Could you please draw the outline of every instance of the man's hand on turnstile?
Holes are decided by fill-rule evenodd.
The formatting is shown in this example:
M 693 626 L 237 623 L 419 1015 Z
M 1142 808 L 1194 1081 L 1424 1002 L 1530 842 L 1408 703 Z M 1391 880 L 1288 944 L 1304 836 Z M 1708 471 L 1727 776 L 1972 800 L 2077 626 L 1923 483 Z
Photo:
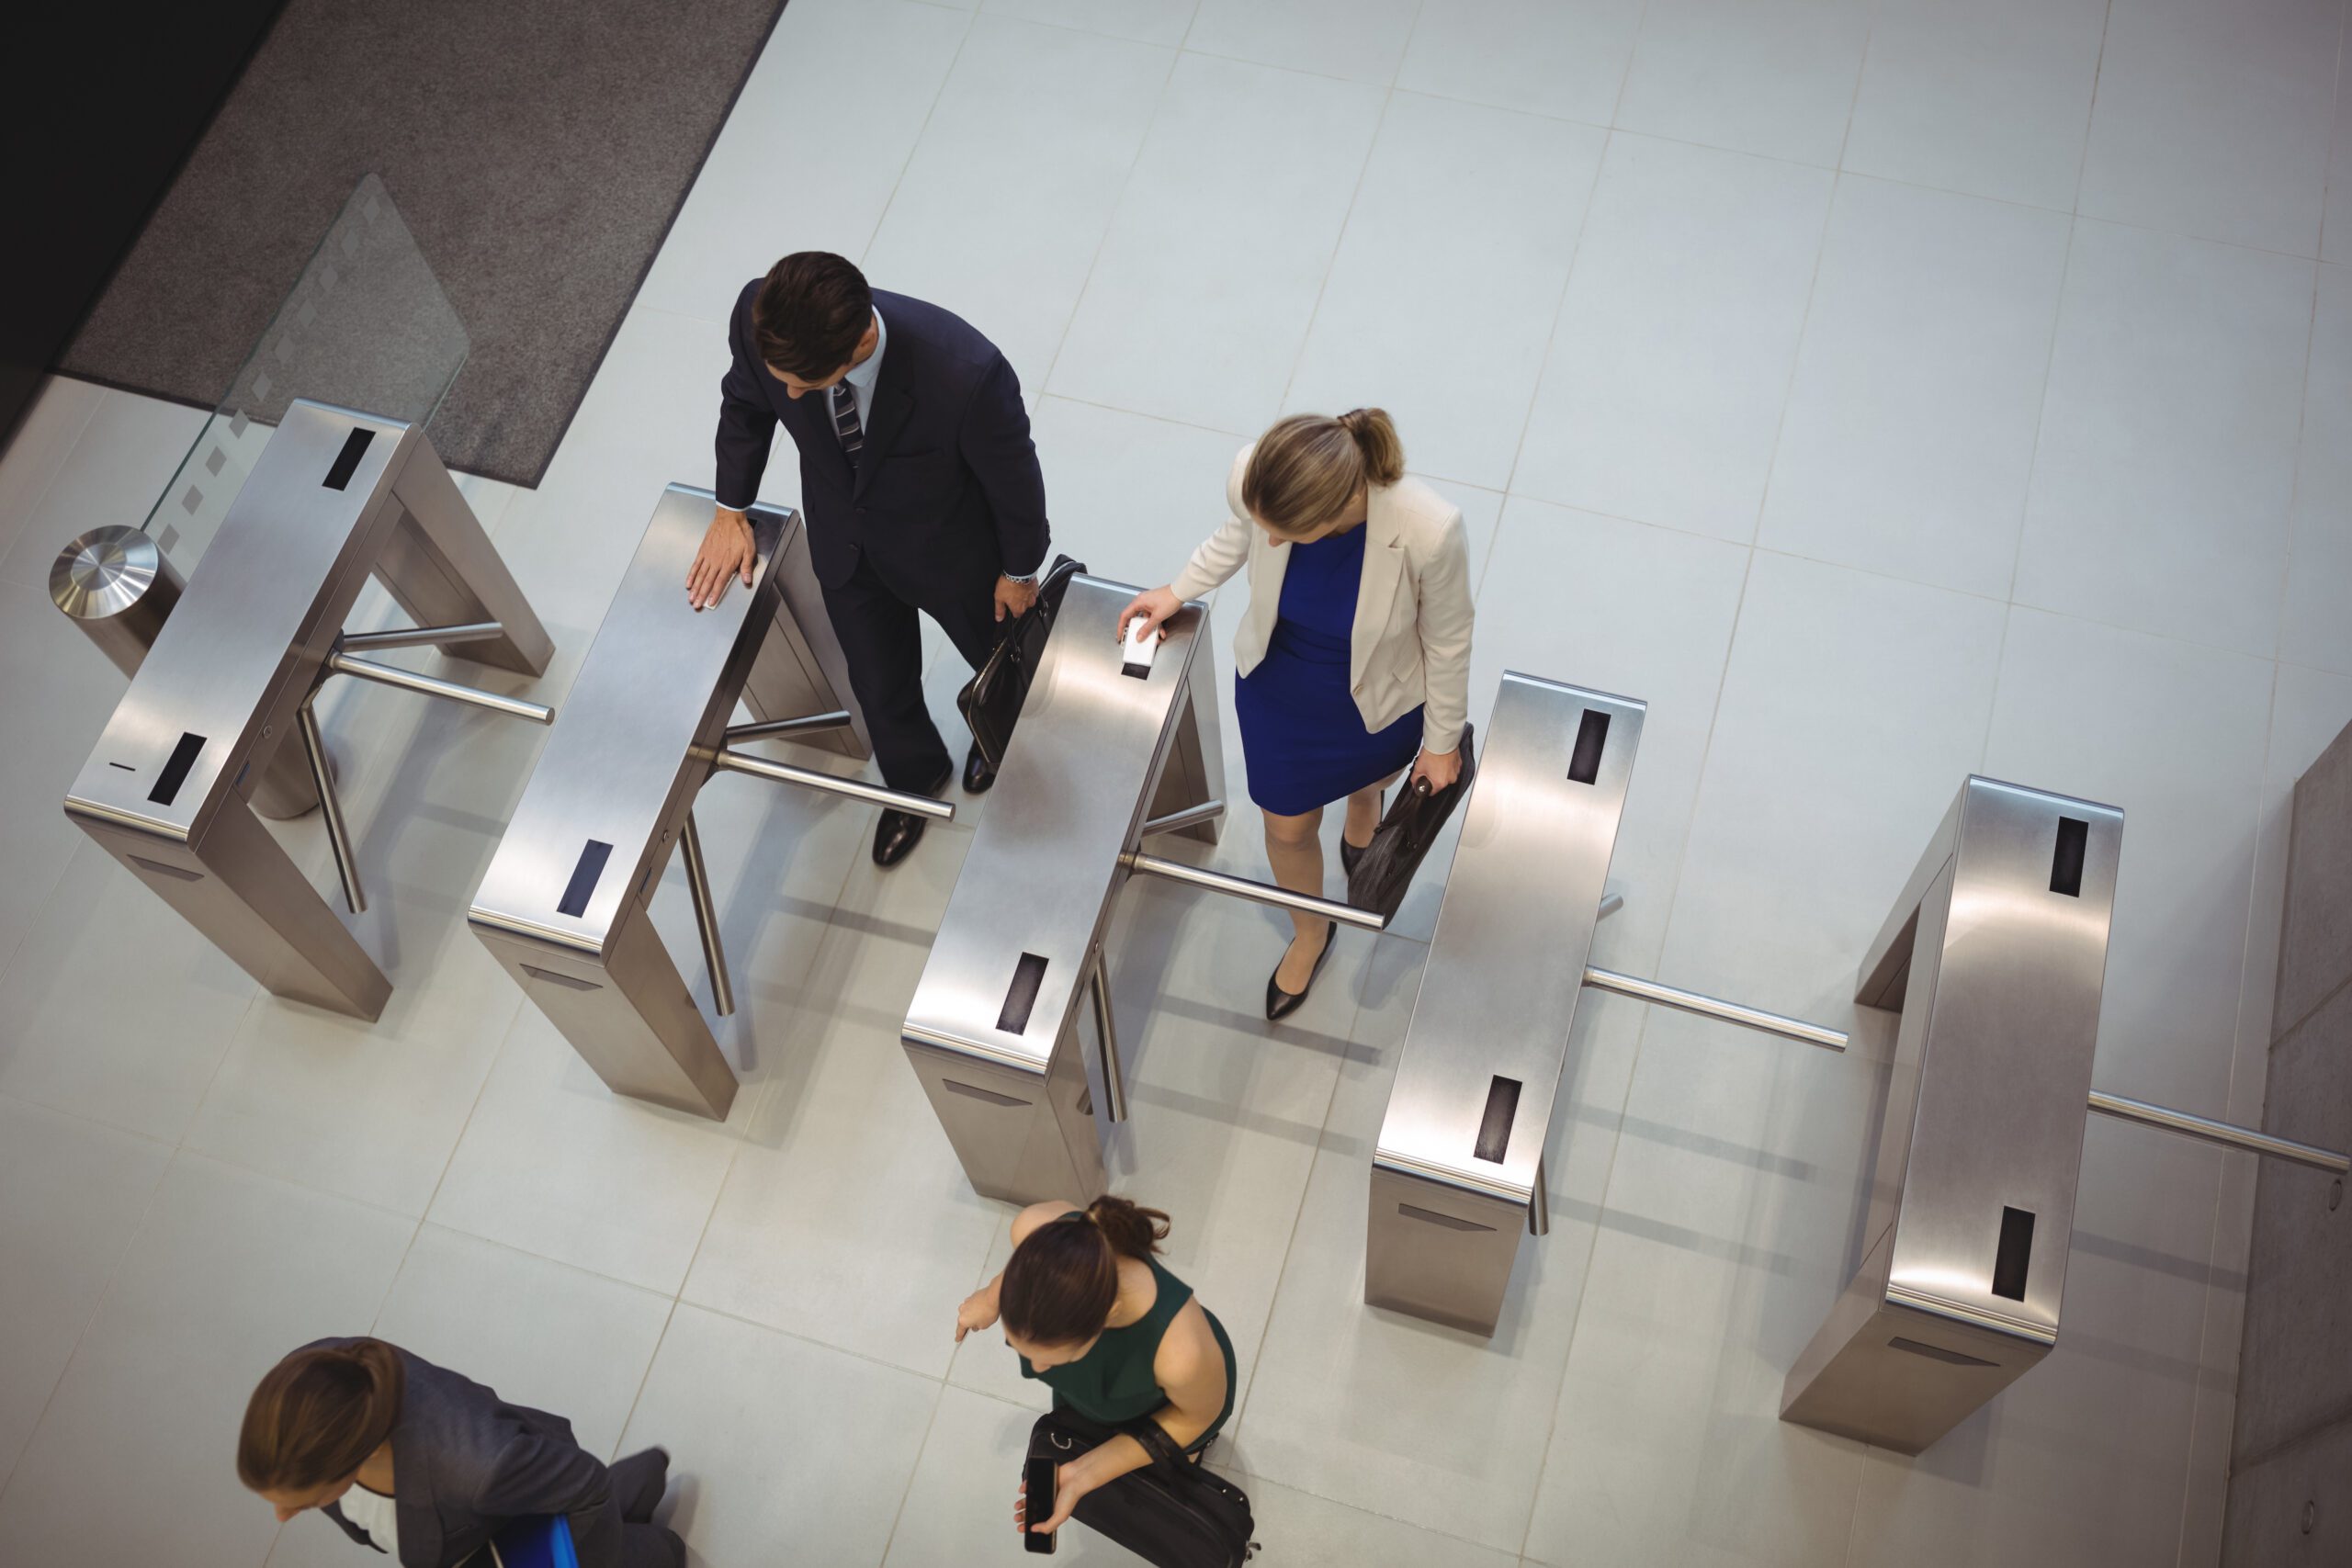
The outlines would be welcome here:
M 1116 628 L 1116 639 L 1123 642 L 1126 640 L 1129 624 L 1140 616 L 1146 621 L 1148 629 L 1156 631 L 1159 638 L 1164 641 L 1168 634 L 1165 623 L 1182 608 L 1182 603 L 1168 585 L 1139 592 L 1120 613 Z
M 715 604 L 724 592 L 729 579 L 738 575 L 747 588 L 752 584 L 757 548 L 746 513 L 718 507 L 690 570 L 687 586 L 691 604 L 696 612 Z

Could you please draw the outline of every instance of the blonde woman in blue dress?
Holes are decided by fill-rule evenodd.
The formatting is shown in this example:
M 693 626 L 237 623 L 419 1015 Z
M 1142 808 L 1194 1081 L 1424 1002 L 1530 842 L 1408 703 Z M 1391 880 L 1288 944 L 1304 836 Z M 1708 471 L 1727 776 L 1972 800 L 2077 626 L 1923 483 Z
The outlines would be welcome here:
M 1465 532 L 1460 512 L 1423 482 L 1406 477 L 1403 448 L 1390 417 L 1381 409 L 1356 409 L 1335 418 L 1304 413 L 1283 418 L 1236 458 L 1227 487 L 1228 517 L 1170 583 L 1138 594 L 1120 615 L 1122 636 L 1138 616 L 1157 629 L 1185 603 L 1246 570 L 1251 594 L 1235 637 L 1236 702 L 1250 796 L 1264 814 L 1268 858 L 1280 886 L 1323 897 L 1325 870 L 1318 831 L 1326 807 L 1345 801 L 1340 858 L 1350 868 L 1378 826 L 1383 791 L 1410 765 L 1413 776 L 1442 789 L 1459 775 L 1474 616 Z M 1302 1005 L 1336 938 L 1336 922 L 1295 913 L 1293 937 L 1266 985 L 1266 1017 L 1280 1020 Z

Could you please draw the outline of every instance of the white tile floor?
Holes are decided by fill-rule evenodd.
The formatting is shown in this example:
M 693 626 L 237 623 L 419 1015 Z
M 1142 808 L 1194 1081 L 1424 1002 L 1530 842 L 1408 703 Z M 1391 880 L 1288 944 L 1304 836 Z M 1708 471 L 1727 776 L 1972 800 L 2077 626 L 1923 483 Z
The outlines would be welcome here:
M 1388 405 L 1418 467 L 1464 506 L 1481 588 L 1473 709 L 1510 666 L 1645 696 L 1651 715 L 1614 870 L 1631 902 L 1601 932 L 1600 961 L 1845 1022 L 1851 966 L 1965 771 L 2115 800 L 2130 813 L 2098 1078 L 2119 1091 L 2257 1119 L 2291 779 L 2352 715 L 2352 107 L 2337 86 L 2343 0 L 793 0 L 539 491 L 467 484 L 563 649 L 540 691 L 558 699 L 664 481 L 707 482 L 710 404 L 734 289 L 786 249 L 826 246 L 970 317 L 1006 346 L 1032 398 L 1060 545 L 1111 574 L 1159 581 L 1216 518 L 1232 448 L 1283 408 Z M 536 733 L 352 691 L 329 710 L 378 903 L 355 928 L 399 986 L 372 1030 L 266 996 L 76 835 L 57 803 L 121 682 L 40 599 L 47 559 L 78 528 L 137 518 L 193 428 L 187 411 L 58 381 L 0 461 L 0 1562 L 331 1565 L 352 1554 L 313 1518 L 276 1531 L 226 1458 L 245 1389 L 295 1342 L 372 1328 L 570 1415 L 600 1451 L 669 1443 L 687 1477 L 677 1512 L 701 1564 L 1010 1562 L 1004 1514 L 1033 1391 L 992 1342 L 950 1343 L 954 1303 L 1002 1258 L 1004 1212 L 965 1188 L 894 1039 L 969 829 L 946 829 L 887 877 L 864 861 L 869 815 L 723 780 L 704 799 L 742 1009 L 725 1033 L 748 1085 L 724 1126 L 613 1100 L 487 960 L 462 912 L 537 746 Z M 2245 1161 L 2103 1123 L 2089 1133 L 2064 1339 L 2047 1363 L 1917 1461 L 1778 1423 L 1779 1379 L 1842 1280 L 1886 1028 L 1837 1061 L 1603 998 L 1583 1010 L 1552 1153 L 1554 1234 L 1525 1248 L 1501 1331 L 1487 1343 L 1361 1306 L 1364 1171 L 1436 901 L 1421 889 L 1387 938 L 1347 941 L 1307 1009 L 1270 1032 L 1254 1015 L 1276 928 L 1262 912 L 1138 887 L 1114 942 L 1136 1110 L 1115 1156 L 1129 1189 L 1173 1211 L 1175 1259 L 1229 1325 L 1247 1382 L 1228 1457 L 1254 1493 L 1271 1563 L 2203 1566 L 2217 1560 L 2251 1181 Z M 656 918 L 692 951 L 674 867 Z M 1245 823 L 1216 859 L 1262 865 Z M 285 832 L 323 878 L 318 826 Z

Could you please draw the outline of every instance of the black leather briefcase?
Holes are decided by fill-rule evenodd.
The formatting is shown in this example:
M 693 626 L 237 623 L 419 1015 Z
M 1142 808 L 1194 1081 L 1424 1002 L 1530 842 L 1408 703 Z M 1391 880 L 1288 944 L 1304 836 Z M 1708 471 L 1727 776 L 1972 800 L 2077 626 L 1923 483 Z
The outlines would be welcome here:
M 1040 583 L 1038 594 L 1028 610 L 1004 624 L 986 662 L 959 693 L 956 701 L 984 761 L 992 773 L 1000 766 L 1070 578 L 1086 570 L 1083 564 L 1057 556 Z
M 1148 1417 L 1123 1427 L 1103 1427 L 1064 1408 L 1039 1417 L 1032 1430 L 1029 1457 L 1064 1463 L 1123 1433 L 1136 1438 L 1152 1454 L 1154 1461 L 1084 1495 L 1075 1509 L 1073 1518 L 1159 1568 L 1238 1568 L 1255 1553 L 1254 1522 L 1248 1496 L 1230 1482 L 1186 1458 L 1158 1423 Z
M 1374 837 L 1349 874 L 1348 901 L 1353 906 L 1394 917 L 1414 875 L 1457 805 L 1468 795 L 1476 775 L 1475 726 L 1464 724 L 1458 749 L 1463 762 L 1454 783 L 1437 792 L 1409 781 L 1390 804 Z

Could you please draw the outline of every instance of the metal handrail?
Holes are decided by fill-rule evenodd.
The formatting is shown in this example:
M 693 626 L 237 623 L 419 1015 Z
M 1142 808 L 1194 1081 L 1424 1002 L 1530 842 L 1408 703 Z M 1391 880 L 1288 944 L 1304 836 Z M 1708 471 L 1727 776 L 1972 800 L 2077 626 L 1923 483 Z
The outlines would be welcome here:
M 775 782 L 793 784 L 828 793 L 839 795 L 933 819 L 953 821 L 956 809 L 952 803 L 763 758 L 738 750 L 723 749 L 713 754 L 712 764 L 716 770 L 738 773 Z
M 2352 1157 L 2344 1153 L 2290 1140 L 2224 1122 L 2093 1089 L 2087 1096 L 2087 1109 L 2093 1112 L 2222 1146 L 2282 1159 L 2342 1176 L 2352 1173 Z
M 1588 965 L 1582 982 L 1589 987 L 1843 1053 L 1849 1043 L 1849 1034 L 1820 1025 L 1609 970 Z

